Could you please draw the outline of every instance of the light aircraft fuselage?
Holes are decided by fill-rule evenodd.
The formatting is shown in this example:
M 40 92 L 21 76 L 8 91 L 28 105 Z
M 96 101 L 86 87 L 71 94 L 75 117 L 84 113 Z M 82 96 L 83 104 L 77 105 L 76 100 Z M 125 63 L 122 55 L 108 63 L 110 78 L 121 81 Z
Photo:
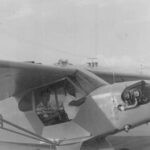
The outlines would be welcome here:
M 133 128 L 149 122 L 150 120 L 150 97 L 149 93 L 150 87 L 150 77 L 145 75 L 117 73 L 116 75 L 109 72 L 104 72 L 100 70 L 91 70 L 83 68 L 51 67 L 38 64 L 34 64 L 10 62 L 0 61 L 0 72 L 1 76 L 0 81 L 1 85 L 0 90 L 0 98 L 3 99 L 13 97 L 16 99 L 8 99 L 0 102 L 1 126 L 0 134 L 2 138 L 1 140 L 8 144 L 7 142 L 15 142 L 12 144 L 20 144 L 27 143 L 29 148 L 34 147 L 41 149 L 61 149 L 82 149 L 89 146 L 92 140 L 99 140 L 99 148 L 112 148 L 106 138 L 111 135 L 113 135 L 122 131 L 128 132 Z M 92 148 L 97 150 L 96 146 Z M 118 83 L 114 83 L 114 77 L 116 82 Z

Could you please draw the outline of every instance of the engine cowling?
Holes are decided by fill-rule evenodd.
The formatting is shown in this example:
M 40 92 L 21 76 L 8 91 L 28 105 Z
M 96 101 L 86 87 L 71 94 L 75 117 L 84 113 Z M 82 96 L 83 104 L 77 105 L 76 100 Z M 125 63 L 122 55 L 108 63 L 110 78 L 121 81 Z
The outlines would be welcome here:
M 133 128 L 142 124 L 146 123 L 150 121 L 150 81 L 133 81 L 131 82 L 115 83 L 115 84 L 102 87 L 99 88 L 92 92 L 87 98 L 86 102 L 82 105 L 80 110 L 75 119 L 75 123 L 76 122 L 91 133 L 93 136 L 102 135 L 106 135 L 111 134 L 122 131 L 123 130 L 127 131 L 131 128 Z

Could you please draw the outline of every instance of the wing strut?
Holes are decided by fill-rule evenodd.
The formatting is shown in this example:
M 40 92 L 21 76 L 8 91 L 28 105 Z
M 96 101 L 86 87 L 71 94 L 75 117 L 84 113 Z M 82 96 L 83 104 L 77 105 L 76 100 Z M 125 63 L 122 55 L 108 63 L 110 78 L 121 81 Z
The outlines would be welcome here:
M 2 115 L 0 115 L 0 129 L 7 130 L 5 131 L 11 132 L 16 134 L 21 135 L 25 137 L 32 138 L 30 139 L 38 140 L 38 141 L 46 143 L 53 146 L 59 145 L 60 141 L 55 141 L 47 139 L 28 130 L 17 125 L 4 119 Z M 18 131 L 11 129 L 4 127 L 4 123 L 11 126 L 12 127 L 16 128 Z M 19 131 L 23 131 L 25 133 L 19 132 Z

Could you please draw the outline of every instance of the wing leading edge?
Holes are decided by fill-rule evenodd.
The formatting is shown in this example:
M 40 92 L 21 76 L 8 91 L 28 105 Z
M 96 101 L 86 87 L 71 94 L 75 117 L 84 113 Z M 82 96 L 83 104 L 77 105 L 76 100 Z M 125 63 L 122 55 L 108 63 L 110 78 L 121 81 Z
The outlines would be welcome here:
M 73 77 L 74 76 L 78 76 L 79 79 L 90 83 L 92 88 L 86 89 L 87 93 L 92 92 L 90 91 L 96 89 L 96 88 L 107 84 L 107 82 L 106 82 L 95 75 L 86 70 L 72 67 L 68 68 L 64 67 L 48 66 L 39 64 L 27 63 L 14 62 L 6 61 L 0 61 L 0 100 L 13 96 L 18 97 L 31 90 L 35 88 L 36 88 L 48 85 L 48 84 L 52 84 L 69 76 Z

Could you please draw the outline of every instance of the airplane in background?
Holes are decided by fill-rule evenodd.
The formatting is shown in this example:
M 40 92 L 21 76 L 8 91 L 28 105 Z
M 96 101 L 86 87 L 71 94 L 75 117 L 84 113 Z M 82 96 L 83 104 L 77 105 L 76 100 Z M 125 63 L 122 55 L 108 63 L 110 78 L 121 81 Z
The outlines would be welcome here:
M 15 149 L 20 150 L 24 149 L 39 150 L 89 150 L 89 149 L 96 150 L 111 150 L 115 149 L 108 139 L 108 137 L 115 134 L 123 131 L 128 132 L 129 130 L 150 122 L 150 76 L 142 74 L 124 72 L 117 72 L 113 73 L 109 70 L 93 69 L 82 67 L 68 66 L 64 67 L 54 66 L 48 66 L 40 64 L 23 62 L 0 61 L 0 130 L 0 149 Z

